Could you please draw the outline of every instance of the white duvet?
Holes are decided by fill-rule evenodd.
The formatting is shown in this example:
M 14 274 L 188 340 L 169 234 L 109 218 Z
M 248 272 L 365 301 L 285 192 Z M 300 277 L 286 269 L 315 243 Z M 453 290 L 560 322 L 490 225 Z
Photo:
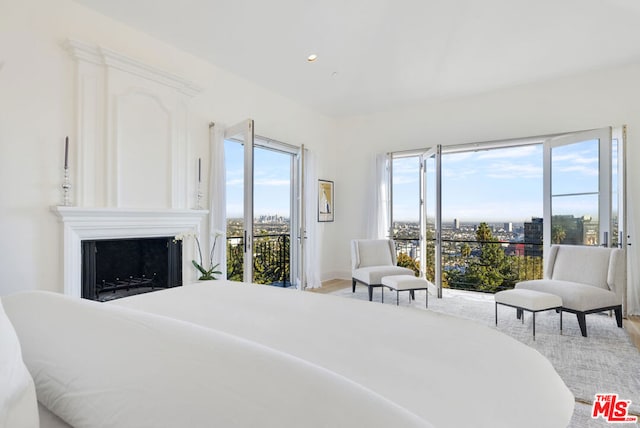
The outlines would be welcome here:
M 536 351 L 497 331 L 466 320 L 426 311 L 264 286 L 223 281 L 209 281 L 113 301 L 110 306 L 126 307 L 182 320 L 257 343 L 292 356 L 363 387 L 437 427 L 537 428 L 567 427 L 573 412 L 574 398 L 548 360 Z M 299 397 L 327 412 L 337 406 L 352 417 L 353 427 L 373 426 L 364 420 L 371 416 L 330 394 L 320 394 L 314 389 L 300 388 L 291 396 L 285 390 L 276 392 L 285 402 Z M 393 417 L 394 423 L 378 420 L 384 426 L 411 426 Z M 308 427 L 315 416 L 310 414 L 301 427 Z M 285 372 L 281 380 L 291 379 Z
M 275 428 L 312 427 L 430 427 L 429 423 L 392 401 L 341 375 L 289 354 L 221 331 L 134 310 L 45 292 L 28 292 L 1 298 L 2 302 L 20 340 L 24 361 L 34 380 L 39 402 L 73 427 L 155 428 L 166 427 L 186 428 L 199 427 L 271 427 Z

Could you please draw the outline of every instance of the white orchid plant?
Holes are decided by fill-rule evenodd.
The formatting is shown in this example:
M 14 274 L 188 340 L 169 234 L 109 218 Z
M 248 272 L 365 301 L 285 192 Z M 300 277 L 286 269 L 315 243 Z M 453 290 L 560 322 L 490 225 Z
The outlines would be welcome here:
M 197 246 L 199 258 L 199 262 L 192 260 L 194 267 L 199 271 L 201 275 L 198 279 L 201 280 L 216 280 L 216 275 L 220 275 L 223 273 L 218 269 L 219 263 L 213 264 L 213 259 L 218 238 L 223 235 L 222 231 L 217 230 L 211 234 L 213 242 L 209 256 L 209 267 L 208 269 L 204 267 L 201 246 L 197 235 L 193 232 L 187 232 L 179 234 L 174 237 L 174 241 L 184 241 L 189 238 L 194 238 Z

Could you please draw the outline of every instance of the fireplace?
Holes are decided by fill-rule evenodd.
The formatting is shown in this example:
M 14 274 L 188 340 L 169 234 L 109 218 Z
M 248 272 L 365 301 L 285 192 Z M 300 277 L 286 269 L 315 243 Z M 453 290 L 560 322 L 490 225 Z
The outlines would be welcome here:
M 182 285 L 182 241 L 174 241 L 172 237 L 92 240 L 82 240 L 82 293 L 81 297 L 93 300 L 104 301 Z
M 142 238 L 161 238 L 172 243 L 174 236 L 184 233 L 192 233 L 201 238 L 200 231 L 204 226 L 208 211 L 204 210 L 173 209 L 153 210 L 109 208 L 87 208 L 58 206 L 52 208 L 59 218 L 63 226 L 64 245 L 62 257 L 64 268 L 64 293 L 79 298 L 83 296 L 83 241 L 112 241 Z M 170 278 L 179 278 L 182 284 L 188 284 L 197 281 L 197 272 L 190 263 L 196 257 L 194 245 L 183 245 L 175 274 Z M 134 275 L 131 273 L 119 273 L 121 279 Z M 96 277 L 96 282 L 104 279 Z

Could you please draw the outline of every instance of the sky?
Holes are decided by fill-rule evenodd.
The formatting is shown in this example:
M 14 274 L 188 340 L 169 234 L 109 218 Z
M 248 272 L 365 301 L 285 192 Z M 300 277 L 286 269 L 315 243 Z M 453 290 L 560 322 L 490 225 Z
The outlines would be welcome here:
M 269 215 L 275 214 L 290 217 L 290 197 L 291 155 L 257 147 L 254 151 L 254 216 Z M 244 182 L 243 175 L 244 168 L 243 153 L 243 145 L 235 142 L 225 141 L 225 150 L 227 190 L 227 218 L 234 218 L 242 217 L 243 209 Z
M 509 148 L 446 154 L 442 154 L 442 221 L 449 222 L 458 219 L 463 222 L 524 222 L 543 215 L 543 149 L 541 144 Z M 556 147 L 552 152 L 552 186 L 554 214 L 596 215 L 595 202 L 598 196 L 571 194 L 598 192 L 598 148 L 597 141 L 592 140 L 572 145 Z M 417 157 L 395 159 L 393 166 L 393 209 L 394 220 L 407 221 L 419 221 L 419 162 Z M 427 197 L 427 206 L 433 206 L 435 199 Z M 432 179 L 433 175 L 427 174 L 427 180 Z
M 526 146 L 448 154 L 445 146 L 442 158 L 442 221 L 449 222 L 456 218 L 463 222 L 524 222 L 543 215 L 543 159 L 542 144 Z M 554 214 L 589 215 L 597 217 L 597 195 L 588 194 L 598 191 L 598 145 L 596 139 L 575 144 L 557 147 L 552 150 L 552 186 Z M 291 155 L 257 147 L 254 151 L 254 216 L 277 214 L 290 217 L 290 191 Z M 418 221 L 419 211 L 419 165 L 417 157 L 395 159 L 393 167 L 393 201 L 394 219 L 404 221 Z M 227 218 L 242 217 L 243 195 L 243 145 L 228 141 L 225 145 L 227 188 Z M 433 199 L 428 195 L 427 206 L 433 206 Z

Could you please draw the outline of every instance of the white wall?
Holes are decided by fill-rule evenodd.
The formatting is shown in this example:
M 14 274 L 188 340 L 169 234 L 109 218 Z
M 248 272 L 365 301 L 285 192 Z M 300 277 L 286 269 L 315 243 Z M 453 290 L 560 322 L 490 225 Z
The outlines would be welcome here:
M 203 158 L 203 173 L 206 178 L 208 171 L 208 125 L 210 121 L 230 125 L 246 118 L 254 118 L 256 133 L 291 144 L 304 144 L 316 153 L 318 160 L 318 171 L 321 176 L 330 177 L 334 176 L 334 164 L 326 160 L 329 152 L 325 142 L 335 140 L 336 133 L 334 121 L 296 104 L 290 100 L 226 72 L 210 64 L 67 0 L 0 0 L 0 182 L 2 186 L 0 193 L 0 269 L 2 276 L 0 295 L 20 290 L 39 289 L 62 291 L 62 229 L 50 207 L 62 203 L 61 188 L 64 138 L 67 134 L 73 142 L 76 136 L 75 64 L 71 57 L 62 47 L 62 43 L 69 38 L 108 48 L 142 62 L 193 81 L 205 89 L 190 102 L 188 156 L 193 169 L 187 173 L 195 178 L 197 157 Z M 77 154 L 71 151 L 71 165 Z M 325 247 L 322 254 L 330 254 L 331 250 Z M 189 188 L 189 194 L 195 194 L 195 188 Z
M 349 277 L 349 239 L 366 236 L 367 198 L 372 192 L 374 154 L 379 152 L 424 147 L 434 144 L 455 144 L 569 131 L 624 124 L 629 124 L 628 175 L 632 243 L 640 211 L 639 173 L 635 166 L 640 164 L 640 102 L 639 65 L 617 68 L 455 100 L 445 101 L 394 112 L 375 114 L 336 121 L 303 108 L 289 100 L 146 35 L 67 0 L 0 0 L 0 182 L 2 186 L 0 193 L 0 269 L 3 274 L 0 295 L 19 290 L 36 288 L 61 291 L 61 228 L 49 207 L 60 203 L 64 135 L 75 138 L 74 62 L 60 45 L 68 38 L 106 47 L 143 62 L 193 81 L 205 89 L 190 102 L 188 158 L 203 158 L 205 174 L 208 169 L 208 125 L 210 121 L 231 124 L 248 117 L 256 120 L 256 133 L 292 144 L 305 144 L 318 156 L 318 176 L 336 181 L 336 221 L 319 225 L 322 235 L 322 278 Z M 631 246 L 632 287 L 638 288 L 638 252 Z
M 630 210 L 630 226 L 631 242 L 636 246 L 635 226 L 640 220 L 640 150 L 638 146 L 640 139 L 640 65 L 632 65 L 536 84 L 532 84 L 462 99 L 446 101 L 404 111 L 356 117 L 340 121 L 340 131 L 345 143 L 337 148 L 343 163 L 336 178 L 336 216 L 342 220 L 332 236 L 327 238 L 335 244 L 331 259 L 327 261 L 328 269 L 343 278 L 349 278 L 349 239 L 366 236 L 367 194 L 362 189 L 371 187 L 375 154 L 380 152 L 428 147 L 439 143 L 445 145 L 523 137 L 625 124 L 629 125 L 627 154 L 628 174 L 628 202 Z M 630 285 L 634 290 L 639 289 L 637 270 L 639 260 L 638 253 L 633 245 L 629 247 L 631 259 L 630 270 L 633 275 Z

